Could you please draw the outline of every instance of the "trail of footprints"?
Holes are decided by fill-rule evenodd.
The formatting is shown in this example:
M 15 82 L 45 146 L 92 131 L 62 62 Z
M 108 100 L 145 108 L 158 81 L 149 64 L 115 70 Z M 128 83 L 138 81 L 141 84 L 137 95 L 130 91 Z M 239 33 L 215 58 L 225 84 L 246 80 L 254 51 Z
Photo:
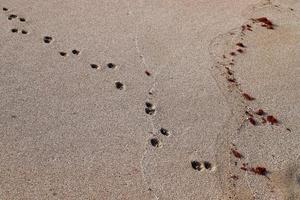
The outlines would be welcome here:
M 197 171 L 212 170 L 213 166 L 210 162 L 206 161 L 202 161 L 192 160 L 191 163 L 191 168 Z M 9 10 L 10 11 L 8 7 L 4 7 L 2 8 L 3 12 L 7 13 L 7 19 L 11 21 L 16 20 L 17 20 L 21 23 L 24 23 L 28 21 L 23 17 L 19 17 L 17 14 L 11 13 L 13 14 L 8 14 Z M 150 102 L 145 102 L 145 108 L 144 110 L 146 114 L 150 116 L 154 116 L 156 113 L 156 109 L 155 105 Z M 66 57 L 70 54 L 74 55 L 75 56 L 80 56 L 81 52 L 81 51 L 77 49 L 73 49 L 69 52 L 63 51 L 59 51 L 58 54 L 62 57 Z M 157 137 L 153 137 L 149 140 L 149 144 L 155 148 L 160 148 L 163 146 L 162 141 L 160 141 Z M 53 37 L 49 35 L 45 35 L 42 39 L 42 42 L 47 45 L 51 45 L 54 41 Z M 119 81 L 115 81 L 114 85 L 117 90 L 124 90 L 125 88 L 125 84 Z M 11 31 L 13 34 L 19 33 L 26 35 L 30 33 L 26 30 L 22 29 L 23 30 L 19 30 L 18 28 L 12 28 Z M 165 128 L 161 127 L 158 132 L 162 135 L 166 137 L 170 136 L 170 131 Z M 109 63 L 105 66 L 109 69 L 114 69 L 118 66 L 117 65 L 113 63 Z M 89 65 L 91 69 L 95 69 L 95 70 L 100 68 L 100 65 L 93 63 L 89 64 Z M 146 76 L 151 77 L 152 74 L 147 70 L 144 72 Z M 153 91 L 151 89 L 148 93 L 149 97 L 153 95 Z
M 205 161 L 191 160 L 190 163 L 191 169 L 202 172 L 205 171 L 210 171 L 214 169 L 214 165 L 209 162 L 210 161 Z M 24 17 L 20 17 L 16 14 L 9 14 L 10 9 L 6 7 L 3 7 L 2 10 L 3 12 L 7 13 L 7 20 L 11 21 L 16 20 L 17 20 L 21 23 L 26 23 L 27 21 Z M 146 103 L 145 101 L 145 106 L 144 110 L 146 114 L 150 117 L 154 117 L 157 111 L 156 110 L 156 106 L 152 103 L 148 101 Z M 153 148 L 159 148 L 163 147 L 163 142 L 158 139 L 158 137 L 154 137 L 154 136 L 150 138 L 149 143 Z M 77 49 L 73 49 L 68 52 L 64 51 L 59 51 L 58 54 L 62 57 L 67 57 L 70 53 L 70 55 L 79 56 L 81 55 L 81 51 Z M 46 35 L 42 38 L 41 39 L 42 43 L 47 44 L 45 45 L 50 45 L 54 42 L 54 38 L 50 35 Z M 19 34 L 25 35 L 29 34 L 29 31 L 24 29 L 19 30 L 18 28 L 12 28 L 10 33 L 16 34 L 21 33 Z M 171 135 L 170 131 L 168 129 L 161 127 L 158 131 L 162 136 L 167 137 Z M 125 84 L 119 81 L 115 81 L 117 82 L 114 82 L 114 87 L 118 90 L 124 90 L 125 88 Z M 96 70 L 100 68 L 101 68 L 101 66 L 95 63 L 90 63 L 89 66 L 92 69 Z M 105 65 L 109 69 L 114 69 L 118 66 L 117 65 L 113 63 L 109 63 Z M 152 74 L 148 71 L 147 70 L 144 72 L 146 76 L 151 77 Z M 148 93 L 149 97 L 153 95 L 153 87 Z
M 2 7 L 2 11 L 5 13 L 7 13 L 7 20 L 11 21 L 16 20 L 17 20 L 21 23 L 24 23 L 28 21 L 23 17 L 19 17 L 17 14 L 11 13 L 13 14 L 9 14 L 10 9 L 6 7 Z M 65 57 L 69 55 L 70 54 L 77 56 L 78 56 L 81 54 L 80 50 L 76 49 L 74 49 L 69 52 L 70 53 L 63 51 L 59 51 L 58 53 L 61 57 Z M 19 33 L 25 35 L 29 34 L 28 30 L 15 28 L 13 28 L 9 31 L 12 33 L 17 34 Z M 47 35 L 42 38 L 43 43 L 50 45 L 54 40 L 55 39 L 51 36 Z M 117 90 L 124 90 L 125 88 L 125 84 L 119 81 L 115 81 L 114 85 Z M 116 68 L 117 65 L 113 63 L 108 63 L 106 66 L 107 68 L 112 69 Z M 100 67 L 100 65 L 94 63 L 90 63 L 92 64 L 89 64 L 92 69 L 99 69 Z
M 9 20 L 15 20 L 15 19 L 20 21 L 21 22 L 26 22 L 26 19 L 23 17 L 19 17 L 15 14 L 9 14 L 7 18 Z M 18 28 L 12 28 L 11 31 L 13 33 L 20 33 L 25 35 L 28 34 L 28 31 L 23 29 L 21 30 L 16 29 Z M 8 8 L 4 7 L 1 9 L 5 12 L 8 12 L 9 10 Z

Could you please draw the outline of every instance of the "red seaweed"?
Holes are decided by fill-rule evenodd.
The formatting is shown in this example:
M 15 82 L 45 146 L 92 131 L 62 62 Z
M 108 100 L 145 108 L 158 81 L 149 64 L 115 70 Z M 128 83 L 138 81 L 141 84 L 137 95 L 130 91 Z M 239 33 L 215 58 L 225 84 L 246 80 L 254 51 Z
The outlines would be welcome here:
M 265 112 L 261 109 L 260 109 L 255 112 L 256 114 L 261 116 L 265 114 Z
M 248 119 L 251 124 L 255 126 L 256 124 L 257 126 L 257 122 L 253 119 L 255 118 L 249 117 Z
M 243 170 L 245 171 L 249 170 L 244 166 L 243 166 L 239 168 Z
M 236 150 L 235 149 L 231 149 L 232 154 L 237 158 L 241 159 L 242 157 L 243 159 L 243 155 Z
M 242 94 L 245 99 L 251 101 L 255 100 L 255 98 L 246 93 L 244 93 Z
M 273 125 L 278 123 L 278 121 L 274 116 L 270 115 L 267 116 L 267 121 Z
M 262 167 L 258 166 L 254 168 L 253 167 L 249 170 L 253 172 L 256 174 L 265 176 L 268 172 L 265 167 Z
M 273 24 L 269 19 L 265 17 L 260 17 L 262 18 L 258 18 L 254 19 L 255 21 L 263 23 L 262 24 L 262 26 L 267 28 L 268 29 L 274 29 Z

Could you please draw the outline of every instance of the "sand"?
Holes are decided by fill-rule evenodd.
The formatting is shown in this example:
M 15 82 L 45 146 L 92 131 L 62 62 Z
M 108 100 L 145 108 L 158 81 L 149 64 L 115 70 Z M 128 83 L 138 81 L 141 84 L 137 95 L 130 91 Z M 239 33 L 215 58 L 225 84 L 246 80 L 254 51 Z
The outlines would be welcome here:
M 300 2 L 296 0 L 242 0 L 236 1 L 228 0 L 218 1 L 204 0 L 104 1 L 90 0 L 84 1 L 0 0 L 0 54 L 0 107 L 0 200 L 58 199 L 149 200 L 155 199 L 186 200 L 208 199 L 213 200 L 295 200 L 300 199 L 300 135 L 300 70 Z

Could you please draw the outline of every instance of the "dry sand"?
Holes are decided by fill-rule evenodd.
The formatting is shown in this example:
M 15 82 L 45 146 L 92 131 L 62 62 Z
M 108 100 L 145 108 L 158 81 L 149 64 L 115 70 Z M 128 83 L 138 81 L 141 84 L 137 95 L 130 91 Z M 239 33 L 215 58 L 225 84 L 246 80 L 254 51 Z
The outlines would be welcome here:
M 225 0 L 221 1 L 203 0 L 154 0 L 104 1 L 94 0 L 78 1 L 12 0 L 0 0 L 0 54 L 0 107 L 0 200 L 60 199 L 65 200 L 119 200 L 166 200 L 230 200 L 295 200 L 300 199 L 300 122 L 300 2 L 296 0 L 261 1 L 257 0 Z M 271 25 L 265 20 L 253 20 L 264 16 L 275 25 Z M 264 111 L 263 115 L 254 113 L 260 109 Z

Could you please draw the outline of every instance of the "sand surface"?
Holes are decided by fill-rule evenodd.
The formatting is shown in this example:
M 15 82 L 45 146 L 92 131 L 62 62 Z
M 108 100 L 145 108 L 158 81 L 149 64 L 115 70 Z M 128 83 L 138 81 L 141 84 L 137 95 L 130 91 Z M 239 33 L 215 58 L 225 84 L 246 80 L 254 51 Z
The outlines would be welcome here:
M 0 200 L 36 200 L 51 199 L 74 200 L 224 200 L 300 200 L 300 0 L 224 0 L 220 1 L 204 0 L 88 0 L 84 1 L 66 0 L 0 0 L 0 150 Z M 256 20 L 265 16 L 272 24 L 262 20 Z

